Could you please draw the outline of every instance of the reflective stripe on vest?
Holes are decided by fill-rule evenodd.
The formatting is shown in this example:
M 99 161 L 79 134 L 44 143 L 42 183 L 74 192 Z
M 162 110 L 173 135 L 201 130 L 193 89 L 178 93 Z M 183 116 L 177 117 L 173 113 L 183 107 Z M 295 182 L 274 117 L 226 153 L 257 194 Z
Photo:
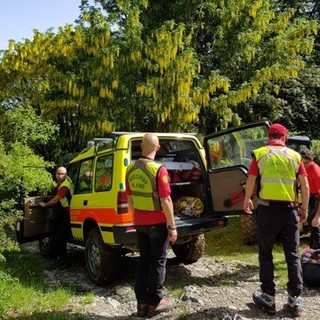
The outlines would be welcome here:
M 71 199 L 73 191 L 73 185 L 71 180 L 70 177 L 67 176 L 65 180 L 62 182 L 58 188 L 58 190 L 63 187 L 64 187 L 68 188 L 69 192 L 66 193 L 66 196 L 61 199 L 60 200 L 61 205 L 66 208 L 69 208 L 70 206 Z
M 144 159 L 140 159 L 131 164 L 130 164 L 127 170 L 127 177 L 128 181 L 131 191 L 132 200 L 134 208 L 141 210 L 150 211 L 160 211 L 161 209 L 160 201 L 157 190 L 157 183 L 156 179 L 157 175 L 159 169 L 162 165 L 151 160 Z
M 296 175 L 297 175 L 301 158 L 299 154 L 293 150 L 286 147 L 276 147 L 266 146 L 253 151 L 257 161 L 260 173 L 260 182 L 261 188 L 259 193 L 259 197 L 264 200 L 284 201 L 288 201 L 292 202 L 296 201 L 296 191 L 295 187 L 296 181 Z

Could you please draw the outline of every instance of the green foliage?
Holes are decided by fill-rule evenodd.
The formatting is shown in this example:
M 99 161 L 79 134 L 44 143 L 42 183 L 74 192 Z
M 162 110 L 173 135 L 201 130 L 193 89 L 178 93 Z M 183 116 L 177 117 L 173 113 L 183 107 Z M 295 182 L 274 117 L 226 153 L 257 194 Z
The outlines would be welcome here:
M 13 229 L 15 225 L 15 221 L 20 218 L 21 211 L 17 210 L 17 205 L 20 201 L 22 197 L 33 191 L 37 191 L 41 194 L 45 194 L 51 189 L 52 183 L 52 179 L 50 174 L 45 169 L 53 164 L 45 162 L 41 157 L 34 155 L 32 151 L 29 147 L 18 142 L 13 143 L 6 151 L 1 140 L 0 141 L 0 214 L 0 261 L 4 252 L 16 249 Z
M 3 252 L 17 250 L 14 234 L 14 228 L 16 220 L 21 218 L 22 213 L 18 208 L 21 203 L 21 199 L 32 192 L 36 192 L 41 195 L 47 194 L 52 188 L 52 178 L 47 169 L 53 166 L 53 163 L 45 161 L 42 157 L 35 154 L 31 147 L 32 145 L 39 144 L 45 145 L 50 139 L 50 135 L 55 132 L 56 127 L 49 123 L 45 123 L 36 115 L 32 109 L 19 107 L 8 111 L 5 115 L 11 128 L 11 136 L 7 138 L 6 144 L 0 135 L 0 260 L 4 260 Z
M 3 253 L 4 251 L 9 252 L 9 251 L 18 250 L 17 245 L 15 241 L 14 234 L 14 226 L 15 220 L 19 218 L 19 211 L 11 209 L 15 207 L 15 202 L 12 198 L 11 200 L 0 200 L 0 269 L 1 271 L 1 266 L 5 260 Z
M 78 151 L 89 140 L 112 130 L 165 131 L 193 131 L 197 128 L 202 134 L 240 123 L 241 119 L 256 118 L 261 115 L 254 108 L 243 106 L 254 98 L 264 102 L 267 110 L 272 109 L 274 100 L 272 93 L 278 93 L 280 81 L 296 76 L 312 52 L 314 37 L 317 31 L 317 23 L 302 16 L 298 17 L 293 9 L 285 7 L 281 10 L 273 6 L 271 1 L 219 1 L 183 1 L 151 0 L 125 1 L 105 0 L 95 1 L 93 5 L 84 0 L 81 5 L 81 15 L 76 26 L 67 25 L 60 28 L 56 34 L 50 30 L 44 34 L 35 31 L 34 39 L 19 43 L 11 42 L 8 50 L 4 51 L 0 64 L 0 104 L 6 110 L 15 108 L 17 100 L 25 108 L 29 105 L 41 118 L 59 125 L 59 138 L 47 145 L 36 150 L 47 158 L 59 162 L 64 154 Z
M 10 141 L 19 141 L 21 144 L 30 145 L 30 146 L 40 144 L 44 145 L 55 135 L 58 130 L 58 125 L 53 125 L 53 121 L 44 122 L 42 118 L 36 114 L 34 109 L 27 105 L 26 106 L 18 105 L 17 107 L 11 110 L 8 110 L 6 115 L 8 119 L 8 123 L 11 128 L 10 132 L 11 134 Z
M 319 165 L 320 161 L 320 140 L 312 140 L 311 149 L 315 156 L 315 159 L 314 159 Z

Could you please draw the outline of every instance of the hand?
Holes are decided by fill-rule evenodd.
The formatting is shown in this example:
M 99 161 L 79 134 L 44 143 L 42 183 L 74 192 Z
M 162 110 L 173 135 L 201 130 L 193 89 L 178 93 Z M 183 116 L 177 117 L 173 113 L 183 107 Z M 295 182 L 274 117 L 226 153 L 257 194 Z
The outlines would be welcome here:
M 311 226 L 317 228 L 320 226 L 320 217 L 315 216 L 312 220 L 311 222 Z
M 171 243 L 174 243 L 177 239 L 177 231 L 176 229 L 172 230 L 169 229 L 169 239 Z
M 300 218 L 300 223 L 304 223 L 307 219 L 308 215 L 308 211 L 306 210 L 300 209 L 299 207 L 299 211 L 298 209 Z
M 38 204 L 42 207 L 46 207 L 46 203 L 42 202 L 41 202 Z
M 252 209 L 253 211 L 254 207 L 253 203 L 251 199 L 248 199 L 248 201 L 244 201 L 243 208 L 244 211 L 249 214 L 252 214 Z

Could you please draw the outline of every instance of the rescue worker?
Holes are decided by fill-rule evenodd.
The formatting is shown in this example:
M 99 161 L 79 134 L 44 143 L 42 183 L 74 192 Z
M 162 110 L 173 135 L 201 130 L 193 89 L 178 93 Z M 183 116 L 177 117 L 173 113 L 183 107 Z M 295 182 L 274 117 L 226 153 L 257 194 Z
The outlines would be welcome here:
M 93 175 L 91 171 L 86 171 L 83 175 L 82 179 L 79 185 L 80 192 L 91 191 L 92 189 L 92 177 Z
M 163 285 L 165 278 L 167 255 L 167 250 L 169 245 L 169 241 L 175 242 L 177 238 L 177 233 L 175 224 L 172 199 L 168 173 L 166 168 L 160 164 L 154 161 L 155 156 L 160 147 L 158 137 L 152 133 L 147 133 L 143 138 L 141 146 L 142 152 L 142 157 L 129 165 L 127 169 L 126 178 L 126 189 L 129 206 L 133 214 L 138 240 L 140 255 L 139 261 L 136 270 L 136 279 L 134 289 L 137 301 L 137 314 L 139 317 L 152 316 L 158 313 L 172 309 L 175 303 L 173 298 L 163 298 Z
M 55 236 L 56 243 L 57 256 L 57 260 L 62 264 L 66 262 L 67 256 L 67 249 L 66 251 L 68 237 L 70 233 L 70 203 L 73 189 L 71 179 L 67 175 L 67 169 L 64 167 L 59 167 L 56 171 L 57 192 L 55 196 L 47 202 L 41 202 L 38 204 L 42 207 L 54 207 L 55 217 L 54 219 L 56 224 L 57 232 Z
M 319 204 L 320 192 L 320 168 L 314 161 L 314 155 L 312 151 L 306 148 L 303 148 L 300 153 L 307 172 L 310 191 L 309 207 L 308 218 L 308 222 L 311 227 L 310 244 L 310 248 L 315 250 L 320 249 L 320 208 Z
M 253 295 L 253 302 L 271 316 L 276 313 L 275 298 L 274 267 L 272 253 L 273 246 L 277 240 L 282 241 L 288 272 L 287 290 L 288 294 L 288 306 L 292 316 L 299 317 L 302 312 L 302 301 L 301 294 L 303 287 L 302 271 L 299 253 L 300 236 L 299 231 L 299 221 L 304 222 L 307 218 L 309 189 L 305 167 L 302 162 L 300 154 L 285 146 L 288 134 L 288 130 L 280 124 L 272 124 L 268 130 L 268 140 L 267 145 L 253 151 L 253 157 L 248 171 L 243 208 L 246 213 L 251 214 L 254 207 L 251 199 L 257 182 L 258 205 L 257 210 L 257 232 L 259 251 L 259 275 L 261 283 L 261 292 L 257 291 Z M 296 187 L 297 179 L 300 184 L 302 206 L 297 209 L 297 194 Z

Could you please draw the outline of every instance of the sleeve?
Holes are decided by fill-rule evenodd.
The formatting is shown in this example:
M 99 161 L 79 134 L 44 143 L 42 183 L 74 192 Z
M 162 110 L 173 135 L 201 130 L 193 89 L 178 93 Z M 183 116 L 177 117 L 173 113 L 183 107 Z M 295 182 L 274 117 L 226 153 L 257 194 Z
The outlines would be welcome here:
M 298 171 L 298 175 L 302 175 L 307 176 L 307 173 L 304 165 L 302 161 L 301 163 L 300 161 Z
M 57 194 L 60 198 L 64 198 L 67 194 L 69 191 L 70 190 L 66 187 L 60 187 L 62 188 L 58 189 Z
M 253 157 L 250 164 L 248 171 L 248 175 L 259 176 L 259 170 L 257 162 L 258 161 L 254 158 L 256 157 Z
M 165 168 L 167 167 L 161 166 L 158 172 L 157 178 L 158 194 L 160 198 L 165 198 L 171 195 L 170 181 L 167 169 Z
M 131 195 L 131 192 L 130 185 L 129 185 L 127 177 L 126 178 L 125 182 L 126 188 L 126 193 L 129 195 Z

